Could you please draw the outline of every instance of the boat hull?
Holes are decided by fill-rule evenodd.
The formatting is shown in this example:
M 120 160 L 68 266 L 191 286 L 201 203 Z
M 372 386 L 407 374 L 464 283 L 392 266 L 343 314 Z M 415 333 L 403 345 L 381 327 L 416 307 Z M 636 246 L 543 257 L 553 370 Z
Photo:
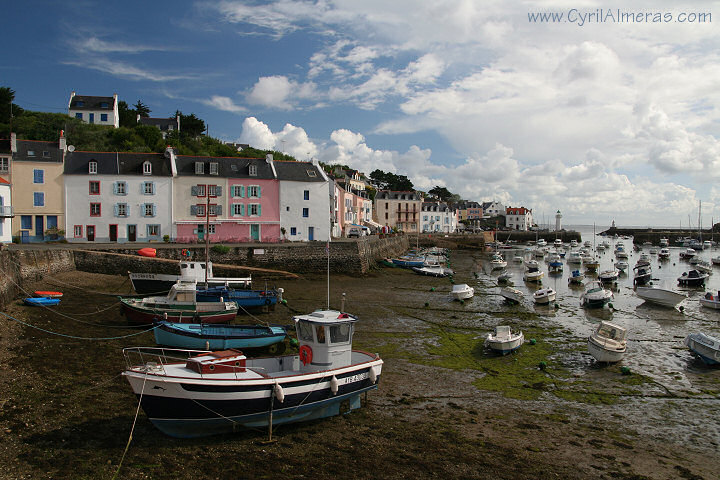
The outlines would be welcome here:
M 151 324 L 163 320 L 172 323 L 228 323 L 234 319 L 237 314 L 238 308 L 221 310 L 199 311 L 195 309 L 183 308 L 160 307 L 150 308 L 131 304 L 132 299 L 121 299 L 123 313 L 130 324 Z
M 505 355 L 510 353 L 518 349 L 524 342 L 524 335 L 520 334 L 518 337 L 507 340 L 501 341 L 490 339 L 491 338 L 486 339 L 485 344 L 489 349 L 500 354 Z
M 598 362 L 611 363 L 615 363 L 622 360 L 626 351 L 626 346 L 616 349 L 607 347 L 592 336 L 588 338 L 588 351 Z
M 57 305 L 61 302 L 59 298 L 49 297 L 28 297 L 23 300 L 24 303 L 29 306 L 52 306 Z
M 720 364 L 720 342 L 715 338 L 699 333 L 695 333 L 687 336 L 684 342 L 687 347 L 692 351 L 707 365 L 715 365 Z
M 171 324 L 167 322 L 162 322 L 154 330 L 155 340 L 158 345 L 189 349 L 224 350 L 233 348 L 238 349 L 263 348 L 278 343 L 283 342 L 287 335 L 285 329 L 281 327 L 267 327 L 260 325 L 233 325 Z
M 686 298 L 687 298 L 685 294 L 674 292 L 670 290 L 647 287 L 638 287 L 636 290 L 636 295 L 647 302 L 671 308 L 673 308 Z
M 167 274 L 141 273 L 130 273 L 129 276 L 135 292 L 140 295 L 159 295 L 167 293 L 183 277 L 179 275 Z M 248 279 L 240 278 L 236 281 L 229 279 L 225 279 L 213 280 L 211 277 L 208 281 L 208 287 L 228 287 L 234 289 L 247 289 L 249 284 Z M 200 285 L 204 282 L 197 282 Z
M 213 287 L 206 289 L 198 289 L 196 295 L 197 301 L 208 301 L 212 302 L 219 301 L 221 297 L 226 301 L 232 301 L 236 303 L 241 307 L 251 307 L 272 306 L 277 304 L 277 292 L 270 290 L 240 290 L 228 289 L 224 287 Z

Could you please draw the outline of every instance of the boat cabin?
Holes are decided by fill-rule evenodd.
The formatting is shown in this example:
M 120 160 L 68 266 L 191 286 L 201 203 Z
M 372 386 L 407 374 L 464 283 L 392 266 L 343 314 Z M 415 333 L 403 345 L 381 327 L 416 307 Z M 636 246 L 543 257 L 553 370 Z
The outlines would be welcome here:
M 175 303 L 192 304 L 196 303 L 196 298 L 197 284 L 195 280 L 181 279 L 172 286 L 167 296 L 168 301 Z
M 293 317 L 296 327 L 301 365 L 300 369 L 304 372 L 328 370 L 352 364 L 352 338 L 354 330 L 354 323 L 359 319 L 353 315 L 333 310 L 318 310 L 309 314 Z
M 240 350 L 234 349 L 227 349 L 229 350 L 217 351 L 188 358 L 185 367 L 200 374 L 223 373 L 238 373 L 245 372 L 246 368 L 246 357 Z
M 614 340 L 619 343 L 622 343 L 626 341 L 627 332 L 626 329 L 612 323 L 603 321 L 598 328 L 595 335 L 606 338 Z
M 227 278 L 215 277 L 213 273 L 213 267 L 212 262 L 204 262 L 180 261 L 180 277 L 184 280 L 193 280 L 200 284 L 204 283 L 207 280 L 216 283 L 230 283 L 232 287 L 250 288 L 252 281 L 252 277 Z M 206 275 L 207 268 L 207 277 Z

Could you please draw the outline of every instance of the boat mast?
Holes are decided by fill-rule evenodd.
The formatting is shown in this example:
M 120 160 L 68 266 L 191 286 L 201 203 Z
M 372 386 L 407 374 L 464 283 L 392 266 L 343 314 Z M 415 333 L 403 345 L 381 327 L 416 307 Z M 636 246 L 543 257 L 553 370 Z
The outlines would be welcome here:
M 208 289 L 208 279 L 209 257 L 209 221 L 210 193 L 209 191 L 210 185 L 206 185 L 206 198 L 207 198 L 205 215 L 206 213 L 205 238 L 205 288 Z

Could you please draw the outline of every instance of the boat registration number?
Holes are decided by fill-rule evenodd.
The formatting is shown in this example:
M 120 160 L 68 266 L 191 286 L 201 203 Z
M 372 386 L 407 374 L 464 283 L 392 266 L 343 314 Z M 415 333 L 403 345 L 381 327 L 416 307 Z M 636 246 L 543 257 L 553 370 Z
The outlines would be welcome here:
M 345 384 L 349 384 L 357 382 L 364 380 L 368 378 L 368 373 L 362 373 L 360 374 L 353 375 L 345 378 Z

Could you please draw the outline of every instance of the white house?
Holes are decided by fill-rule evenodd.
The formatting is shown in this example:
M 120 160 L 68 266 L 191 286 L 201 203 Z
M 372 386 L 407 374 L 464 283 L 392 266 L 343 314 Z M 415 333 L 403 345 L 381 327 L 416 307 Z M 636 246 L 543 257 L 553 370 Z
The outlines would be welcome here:
M 12 240 L 12 225 L 11 225 L 13 214 L 13 208 L 11 204 L 11 184 L 6 180 L 0 177 L 0 243 L 10 243 Z
M 489 218 L 494 217 L 500 215 L 504 215 L 506 211 L 506 207 L 499 202 L 495 201 L 489 202 L 483 202 L 482 205 L 483 218 Z
M 329 180 L 323 169 L 318 166 L 317 161 L 312 162 L 274 161 L 280 185 L 279 205 L 280 209 L 280 223 L 286 230 L 286 238 L 291 241 L 329 241 L 331 232 L 331 204 Z
M 439 202 L 423 202 L 420 220 L 420 230 L 424 233 L 438 232 L 447 233 L 453 233 L 457 230 L 458 219 L 457 211 L 445 203 Z
M 65 200 L 65 238 L 70 242 L 135 242 L 162 241 L 164 236 L 172 234 L 173 219 L 172 214 L 172 163 L 169 155 L 158 154 L 69 151 L 65 158 L 64 180 Z
M 513 230 L 528 231 L 533 224 L 532 210 L 522 207 L 507 207 L 505 215 L 505 226 Z
M 118 98 L 117 93 L 110 97 L 104 96 L 78 96 L 74 90 L 71 94 L 68 105 L 68 115 L 72 117 L 80 119 L 86 123 L 112 126 L 115 128 L 119 128 L 119 121 Z

